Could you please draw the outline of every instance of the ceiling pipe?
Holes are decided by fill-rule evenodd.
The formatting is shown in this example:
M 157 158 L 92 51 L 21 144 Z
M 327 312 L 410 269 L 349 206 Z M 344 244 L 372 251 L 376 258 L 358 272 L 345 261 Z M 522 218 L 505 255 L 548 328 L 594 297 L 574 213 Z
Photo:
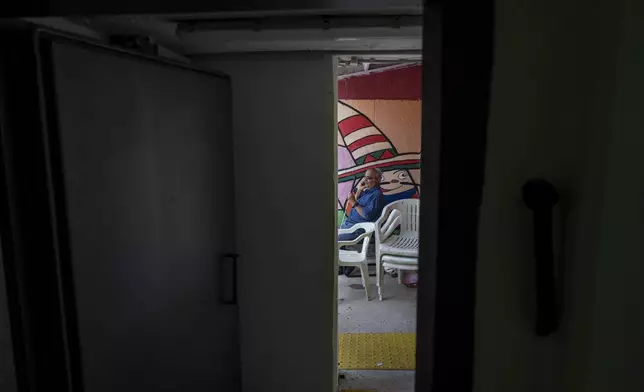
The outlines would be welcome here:
M 303 29 L 326 30 L 338 28 L 354 28 L 377 27 L 391 28 L 412 27 L 422 27 L 422 15 L 376 15 L 370 16 L 348 15 L 329 16 L 290 16 L 228 19 L 224 20 L 218 19 L 186 20 L 171 20 L 177 23 L 177 34 L 186 33 L 219 31 L 226 30 L 250 30 L 254 31 L 269 30 L 286 30 Z
M 378 68 L 374 69 L 371 69 L 367 71 L 357 72 L 338 75 L 337 78 L 339 80 L 352 77 L 369 75 L 393 70 L 412 66 L 415 64 L 422 64 L 419 62 L 412 63 L 400 63 L 385 67 Z
M 338 60 L 338 65 L 358 65 L 362 64 L 364 67 L 366 64 L 367 68 L 370 64 L 394 64 L 407 63 L 405 64 L 412 63 L 418 63 L 422 62 L 418 59 L 406 59 L 370 59 L 360 60 L 353 62 L 342 60 Z
M 272 57 L 281 56 L 283 57 L 309 55 L 309 56 L 326 55 L 324 54 L 348 57 L 351 56 L 359 56 L 364 53 L 366 56 L 389 55 L 421 55 L 422 50 L 375 50 L 372 49 L 367 51 L 353 50 L 302 50 L 280 51 L 268 50 L 249 52 L 221 52 L 201 53 L 189 54 L 185 56 L 195 61 L 214 61 L 229 58 L 249 58 L 266 56 L 268 55 Z M 417 60 L 408 60 L 406 61 L 419 62 L 420 58 Z M 376 60 L 368 59 L 372 63 Z

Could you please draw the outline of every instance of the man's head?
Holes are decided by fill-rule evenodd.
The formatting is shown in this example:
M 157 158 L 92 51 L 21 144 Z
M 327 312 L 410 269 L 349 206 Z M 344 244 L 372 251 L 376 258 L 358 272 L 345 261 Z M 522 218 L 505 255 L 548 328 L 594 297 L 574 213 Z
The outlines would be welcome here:
M 371 168 L 366 171 L 364 178 L 365 184 L 367 188 L 375 188 L 379 187 L 381 180 L 382 176 L 382 172 L 379 169 L 375 168 Z

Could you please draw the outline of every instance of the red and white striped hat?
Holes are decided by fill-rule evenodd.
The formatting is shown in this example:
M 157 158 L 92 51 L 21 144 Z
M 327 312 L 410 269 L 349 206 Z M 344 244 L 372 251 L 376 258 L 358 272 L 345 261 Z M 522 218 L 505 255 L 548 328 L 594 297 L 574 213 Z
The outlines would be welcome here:
M 384 170 L 415 169 L 420 167 L 420 153 L 413 153 L 399 154 L 391 142 L 377 126 L 365 115 L 345 103 L 338 101 L 338 145 L 347 149 L 353 158 L 353 166 L 347 167 L 340 167 L 338 173 L 338 182 L 350 181 L 363 176 L 366 171 L 371 168 L 378 168 Z

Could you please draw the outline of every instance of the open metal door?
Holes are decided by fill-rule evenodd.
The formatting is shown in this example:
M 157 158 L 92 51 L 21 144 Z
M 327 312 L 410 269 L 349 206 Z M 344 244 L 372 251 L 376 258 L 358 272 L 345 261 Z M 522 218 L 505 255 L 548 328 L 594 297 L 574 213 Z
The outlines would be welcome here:
M 2 65 L 2 214 L 6 218 L 1 228 L 3 258 L 8 274 L 16 364 L 19 386 L 32 391 L 61 387 L 65 390 L 96 392 L 121 391 L 236 391 L 240 390 L 238 324 L 236 294 L 230 82 L 227 77 L 42 32 L 19 31 L 4 34 Z

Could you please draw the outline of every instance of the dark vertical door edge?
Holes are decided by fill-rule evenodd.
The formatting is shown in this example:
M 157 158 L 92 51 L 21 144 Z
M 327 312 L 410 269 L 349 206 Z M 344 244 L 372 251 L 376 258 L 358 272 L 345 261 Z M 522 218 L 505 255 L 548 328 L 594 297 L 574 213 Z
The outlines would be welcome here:
M 473 388 L 474 352 L 474 320 L 478 224 L 484 178 L 486 134 L 493 53 L 494 6 L 492 1 L 462 1 L 426 2 L 424 15 L 422 162 L 421 178 L 424 185 L 421 207 L 420 258 L 420 282 L 418 294 L 418 345 L 416 375 L 416 391 L 470 392 Z
M 27 27 L 23 28 L 13 28 L 1 31 L 2 43 L 2 75 L 3 83 L 1 92 L 2 142 L 2 165 L 4 173 L 2 214 L 7 216 L 0 228 L 4 264 L 8 286 L 8 296 L 16 372 L 19 391 L 58 390 L 69 390 L 68 374 L 56 250 L 56 242 L 48 181 L 48 165 L 42 131 L 46 120 L 40 105 L 40 84 L 35 35 L 33 30 Z
M 69 235 L 63 171 L 59 136 L 56 91 L 54 83 L 54 68 L 52 50 L 52 40 L 41 37 L 41 33 L 36 35 L 36 48 L 38 56 L 41 108 L 43 118 L 42 135 L 47 166 L 47 183 L 51 216 L 52 231 L 54 239 L 55 260 L 58 272 L 59 292 L 61 306 L 60 323 L 63 328 L 68 381 L 71 392 L 78 392 L 83 390 L 82 377 L 82 365 L 78 327 Z

